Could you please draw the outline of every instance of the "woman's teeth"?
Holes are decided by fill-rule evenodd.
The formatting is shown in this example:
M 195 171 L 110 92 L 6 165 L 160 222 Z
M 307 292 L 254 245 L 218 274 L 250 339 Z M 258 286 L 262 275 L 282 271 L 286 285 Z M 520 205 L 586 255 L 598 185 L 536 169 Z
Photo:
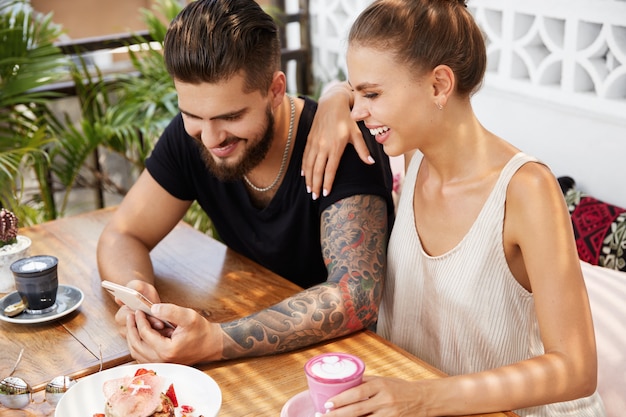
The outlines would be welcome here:
M 384 133 L 389 130 L 389 128 L 385 126 L 386 127 L 381 127 L 373 129 L 369 129 L 371 134 L 375 136 L 380 134 Z

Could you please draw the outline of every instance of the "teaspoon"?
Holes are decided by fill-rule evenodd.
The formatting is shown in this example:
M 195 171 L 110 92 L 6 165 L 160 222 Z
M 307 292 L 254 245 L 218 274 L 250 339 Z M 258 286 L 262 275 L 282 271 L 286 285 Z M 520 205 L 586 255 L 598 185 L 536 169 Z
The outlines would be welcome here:
M 19 302 L 6 306 L 3 311 L 5 316 L 10 317 L 14 317 L 22 313 L 26 308 L 26 303 L 22 300 L 19 301 Z

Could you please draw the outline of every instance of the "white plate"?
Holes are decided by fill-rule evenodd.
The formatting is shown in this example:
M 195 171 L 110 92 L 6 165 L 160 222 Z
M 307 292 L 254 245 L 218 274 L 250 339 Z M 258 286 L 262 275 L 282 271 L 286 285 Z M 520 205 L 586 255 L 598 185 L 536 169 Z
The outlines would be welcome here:
M 56 308 L 48 313 L 38 314 L 30 314 L 25 311 L 17 316 L 13 317 L 7 317 L 2 312 L 6 306 L 20 302 L 20 297 L 17 290 L 7 295 L 0 300 L 0 320 L 12 323 L 25 324 L 29 324 L 46 322 L 58 319 L 69 314 L 77 309 L 82 303 L 84 298 L 84 294 L 79 288 L 68 285 L 59 285 L 57 291 Z
M 55 417 L 90 417 L 96 413 L 104 413 L 105 399 L 102 388 L 105 381 L 134 375 L 137 369 L 142 368 L 152 370 L 165 379 L 165 388 L 173 383 L 179 406 L 176 410 L 176 416 L 182 416 L 181 405 L 193 406 L 194 412 L 185 416 L 194 417 L 216 417 L 221 407 L 222 399 L 221 390 L 213 379 L 203 372 L 195 368 L 177 364 L 155 363 L 153 364 L 135 364 L 116 367 L 82 378 L 63 395 L 56 407 Z

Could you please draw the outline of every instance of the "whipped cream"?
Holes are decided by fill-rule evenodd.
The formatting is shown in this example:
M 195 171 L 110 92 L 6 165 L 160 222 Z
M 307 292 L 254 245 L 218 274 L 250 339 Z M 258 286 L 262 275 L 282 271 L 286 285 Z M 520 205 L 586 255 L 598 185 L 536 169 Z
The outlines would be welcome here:
M 325 354 L 312 359 L 306 366 L 306 370 L 311 376 L 328 380 L 344 380 L 362 374 L 364 369 L 363 363 L 358 358 L 345 354 Z

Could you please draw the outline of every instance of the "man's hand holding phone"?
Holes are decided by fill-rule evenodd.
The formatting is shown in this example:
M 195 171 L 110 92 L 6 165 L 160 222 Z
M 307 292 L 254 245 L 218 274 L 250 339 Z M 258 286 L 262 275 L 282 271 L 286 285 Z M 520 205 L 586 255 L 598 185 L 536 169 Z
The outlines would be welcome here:
M 139 310 L 144 312 L 149 318 L 152 324 L 156 324 L 155 329 L 159 330 L 159 322 L 165 327 L 174 329 L 174 327 L 171 323 L 154 317 L 151 312 L 151 307 L 153 303 L 141 293 L 131 288 L 108 281 L 104 280 L 102 283 L 102 287 L 112 294 L 117 300 L 125 305 L 133 311 Z

